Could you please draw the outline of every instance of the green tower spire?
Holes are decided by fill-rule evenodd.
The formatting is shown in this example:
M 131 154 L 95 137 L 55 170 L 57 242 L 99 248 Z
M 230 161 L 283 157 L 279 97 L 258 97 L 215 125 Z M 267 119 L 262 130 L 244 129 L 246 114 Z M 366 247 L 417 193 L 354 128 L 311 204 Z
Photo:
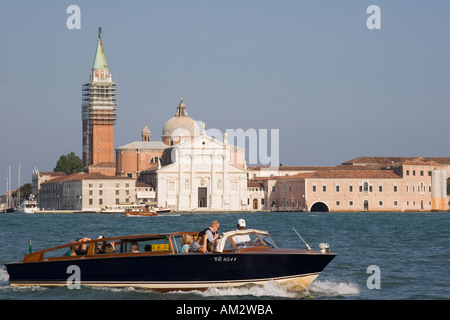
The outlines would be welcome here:
M 108 68 L 102 44 L 101 35 L 101 29 L 99 26 L 98 31 L 98 40 L 96 52 L 93 65 L 92 70 L 108 70 Z

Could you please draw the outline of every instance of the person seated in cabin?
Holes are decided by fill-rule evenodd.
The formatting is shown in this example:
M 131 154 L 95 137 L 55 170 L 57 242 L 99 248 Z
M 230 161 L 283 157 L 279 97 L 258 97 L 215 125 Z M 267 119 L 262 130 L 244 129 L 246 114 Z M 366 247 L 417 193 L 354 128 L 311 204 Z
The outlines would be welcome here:
M 76 245 L 74 245 L 78 242 L 74 241 L 69 242 L 72 244 L 69 248 L 69 250 L 63 255 L 66 256 L 75 256 L 77 255 L 75 251 L 76 251 Z
M 96 254 L 100 254 L 104 252 L 104 250 L 103 246 L 104 242 L 97 242 L 96 245 Z M 98 239 L 102 239 L 106 237 L 104 236 L 99 236 Z
M 103 249 L 103 253 L 105 254 L 114 253 L 115 249 L 112 243 L 109 243 L 105 245 Z
M 81 244 L 78 244 L 76 247 L 76 251 L 75 251 L 77 255 L 86 255 L 87 253 L 87 244 L 85 243 Z M 89 241 L 92 239 L 85 237 L 83 238 L 79 238 L 78 237 L 77 242 Z
M 181 252 L 184 253 L 190 252 L 189 251 L 190 247 L 193 242 L 193 238 L 192 236 L 188 234 L 184 234 L 181 239 L 182 244 L 183 244 Z
M 152 250 L 152 248 L 150 244 L 146 244 L 148 245 L 145 245 L 144 250 L 146 252 L 151 252 Z
M 211 222 L 208 228 L 204 230 L 205 233 L 207 237 L 208 243 L 208 249 L 216 244 L 216 242 L 219 237 L 219 231 L 220 225 L 218 221 L 215 220 Z
M 134 242 L 131 244 L 130 251 L 132 253 L 138 253 L 139 251 L 139 247 L 138 243 Z
M 197 238 L 191 245 L 189 251 L 192 252 L 199 252 L 206 253 L 207 251 L 208 240 L 206 235 L 204 231 L 200 231 Z

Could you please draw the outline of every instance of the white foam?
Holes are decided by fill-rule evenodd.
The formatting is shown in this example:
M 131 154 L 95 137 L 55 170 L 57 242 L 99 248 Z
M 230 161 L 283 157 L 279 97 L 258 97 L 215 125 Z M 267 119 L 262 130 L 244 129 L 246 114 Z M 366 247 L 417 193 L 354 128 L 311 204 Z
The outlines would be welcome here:
M 266 284 L 262 286 L 254 285 L 245 286 L 239 287 L 215 288 L 211 288 L 199 294 L 209 297 L 238 296 L 244 296 L 267 297 L 273 297 L 292 298 L 296 298 L 296 293 L 289 291 L 287 287 L 280 285 L 273 281 L 271 281 Z
M 339 281 L 333 280 L 316 280 L 309 286 L 307 290 L 308 290 L 310 294 L 315 295 L 338 296 L 343 295 L 358 295 L 361 291 L 356 283 Z

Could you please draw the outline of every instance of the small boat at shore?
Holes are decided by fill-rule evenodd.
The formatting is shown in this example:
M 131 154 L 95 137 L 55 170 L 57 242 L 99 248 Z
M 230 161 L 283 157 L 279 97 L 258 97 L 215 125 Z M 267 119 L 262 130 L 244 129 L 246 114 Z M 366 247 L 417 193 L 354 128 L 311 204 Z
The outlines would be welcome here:
M 19 207 L 18 211 L 21 213 L 36 213 L 38 209 L 38 204 L 36 200 L 34 195 L 31 194 L 28 198 L 29 199 L 24 200 L 20 206 Z
M 124 215 L 127 216 L 156 216 L 160 214 L 158 213 L 168 213 L 172 210 L 165 208 L 156 207 L 145 205 L 147 206 L 141 206 L 137 207 L 129 208 L 124 211 Z
M 234 287 L 250 284 L 263 285 L 271 281 L 287 285 L 294 290 L 307 288 L 337 254 L 331 253 L 327 244 L 321 244 L 322 251 L 290 249 L 281 249 L 275 244 L 266 231 L 250 229 L 226 232 L 219 238 L 214 249 L 207 253 L 182 253 L 181 236 L 188 234 L 195 238 L 199 232 L 183 232 L 139 235 L 93 239 L 86 239 L 82 242 L 71 243 L 26 254 L 22 261 L 5 264 L 11 286 L 62 286 L 81 285 L 111 287 L 136 287 L 162 291 L 185 290 L 205 290 L 212 287 Z M 75 246 L 84 246 L 86 250 L 84 255 L 66 255 L 75 250 Z M 248 241 L 240 243 L 236 236 L 248 236 Z

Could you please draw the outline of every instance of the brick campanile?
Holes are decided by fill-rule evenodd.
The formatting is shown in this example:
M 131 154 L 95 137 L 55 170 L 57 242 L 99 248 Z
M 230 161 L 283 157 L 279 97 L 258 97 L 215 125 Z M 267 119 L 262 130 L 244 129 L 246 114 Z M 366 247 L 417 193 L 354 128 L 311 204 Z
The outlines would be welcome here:
M 113 127 L 117 119 L 117 92 L 116 83 L 112 81 L 111 75 L 108 69 L 102 44 L 101 33 L 101 28 L 98 29 L 98 36 L 97 47 L 89 81 L 82 86 L 82 139 L 83 167 L 105 162 L 114 162 L 114 148 Z

